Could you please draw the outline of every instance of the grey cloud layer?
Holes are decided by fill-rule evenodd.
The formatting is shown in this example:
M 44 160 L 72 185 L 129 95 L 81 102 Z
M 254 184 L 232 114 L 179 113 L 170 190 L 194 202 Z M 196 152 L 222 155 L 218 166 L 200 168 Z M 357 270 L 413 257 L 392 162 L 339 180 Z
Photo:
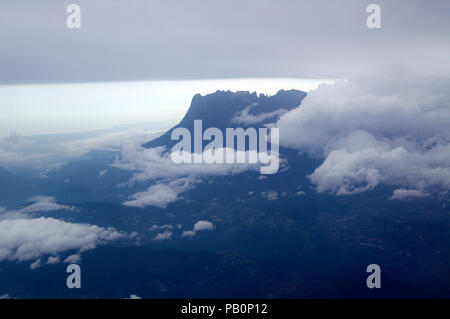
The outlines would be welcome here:
M 448 59 L 450 21 L 448 17 L 450 2 L 443 0 L 428 1 L 414 0 L 397 1 L 383 0 L 375 1 L 382 7 L 382 30 L 369 30 L 366 26 L 366 7 L 371 1 L 280 0 L 178 1 L 76 0 L 81 7 L 82 27 L 78 31 L 65 28 L 67 2 L 50 1 L 3 0 L 0 5 L 0 42 L 9 44 L 0 49 L 0 83 L 100 81 L 143 79 L 169 79 L 243 77 L 343 77 L 370 68 L 401 65 L 428 72 L 450 72 L 450 63 Z

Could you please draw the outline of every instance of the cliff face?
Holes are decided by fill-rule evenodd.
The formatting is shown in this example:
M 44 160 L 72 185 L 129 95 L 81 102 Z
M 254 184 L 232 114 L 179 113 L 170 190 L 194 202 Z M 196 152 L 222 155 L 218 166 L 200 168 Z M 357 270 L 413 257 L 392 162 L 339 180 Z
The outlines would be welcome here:
M 147 148 L 162 146 L 171 147 L 175 142 L 170 139 L 172 131 L 178 127 L 183 127 L 193 131 L 194 120 L 203 120 L 203 128 L 214 127 L 221 129 L 229 127 L 249 127 L 247 126 L 261 127 L 265 124 L 275 122 L 281 113 L 299 106 L 306 93 L 298 90 L 282 90 L 272 96 L 260 95 L 246 91 L 235 92 L 225 91 L 220 91 L 204 96 L 198 94 L 193 97 L 189 110 L 184 117 L 181 122 L 158 138 L 147 143 L 143 146 Z

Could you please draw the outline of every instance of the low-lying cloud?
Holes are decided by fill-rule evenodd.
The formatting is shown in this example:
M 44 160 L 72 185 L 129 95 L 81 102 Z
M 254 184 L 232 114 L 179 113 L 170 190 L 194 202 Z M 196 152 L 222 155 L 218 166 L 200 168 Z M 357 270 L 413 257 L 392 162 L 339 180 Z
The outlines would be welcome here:
M 73 256 L 78 256 L 78 258 L 68 257 L 71 260 L 80 260 L 79 254 L 85 251 L 118 239 L 130 236 L 113 228 L 106 228 L 89 224 L 73 223 L 50 217 L 40 217 L 34 216 L 40 212 L 45 212 L 59 210 L 77 211 L 75 207 L 59 204 L 54 197 L 44 196 L 36 196 L 28 200 L 33 203 L 17 211 L 9 211 L 3 207 L 0 212 L 0 262 L 5 260 L 21 262 L 26 261 L 33 261 L 30 266 L 31 269 L 39 268 L 43 263 L 50 264 L 59 263 L 61 259 L 59 255 L 67 251 L 75 250 L 79 252 Z M 47 260 L 43 259 L 44 256 L 48 256 Z
M 154 240 L 160 241 L 164 240 L 168 240 L 172 238 L 173 232 L 168 230 L 161 233 L 159 233 L 155 236 Z
M 250 105 L 245 108 L 235 116 L 232 120 L 234 123 L 241 124 L 245 124 L 247 125 L 252 124 L 256 124 L 261 123 L 269 119 L 271 119 L 277 117 L 279 118 L 282 115 L 288 112 L 288 110 L 284 109 L 274 110 L 276 111 L 260 113 L 255 115 L 248 113 L 252 110 L 251 109 L 258 105 L 259 104 L 255 103 Z
M 416 198 L 424 198 L 430 196 L 427 194 L 417 190 L 403 189 L 396 189 L 398 190 L 394 190 L 393 195 L 389 198 L 392 200 L 406 200 Z
M 29 214 L 29 213 L 42 212 L 59 211 L 57 210 L 73 211 L 73 212 L 77 211 L 77 208 L 73 206 L 64 205 L 56 203 L 56 198 L 49 196 L 36 196 L 29 199 L 28 202 L 33 202 L 33 204 L 27 206 L 17 211 L 20 213 Z
M 166 184 L 157 184 L 149 187 L 146 191 L 137 193 L 131 196 L 130 200 L 124 202 L 123 205 L 142 208 L 148 206 L 155 206 L 161 208 L 166 208 L 168 204 L 176 201 L 180 199 L 179 194 L 191 188 L 192 184 L 189 180 L 185 179 L 176 179 L 178 180 L 171 181 Z
M 164 208 L 171 203 L 181 199 L 180 194 L 192 188 L 197 183 L 201 182 L 203 178 L 210 176 L 221 176 L 239 174 L 248 171 L 255 171 L 259 170 L 259 164 L 222 164 L 218 163 L 212 164 L 203 163 L 195 164 L 183 163 L 179 164 L 175 164 L 170 157 L 170 152 L 166 152 L 165 147 L 159 147 L 146 149 L 136 144 L 129 144 L 124 146 L 120 157 L 118 157 L 112 165 L 117 168 L 133 171 L 135 172 L 128 184 L 133 184 L 137 182 L 146 182 L 151 181 L 155 183 L 145 191 L 134 194 L 126 201 L 122 204 L 129 206 L 140 207 L 153 206 Z
M 205 230 L 214 230 L 215 228 L 214 224 L 212 222 L 204 220 L 202 220 L 197 222 L 196 222 L 193 229 L 194 232 L 197 232 Z
M 200 220 L 194 224 L 194 226 L 192 230 L 186 230 L 182 233 L 181 237 L 188 237 L 192 238 L 192 237 L 196 236 L 197 233 L 201 231 L 211 231 L 215 229 L 216 228 L 214 224 L 212 222 L 205 220 Z
M 71 223 L 56 219 L 40 217 L 40 218 L 0 220 L 0 261 L 6 260 L 11 261 L 22 261 L 33 260 L 45 255 L 56 255 L 65 251 L 74 250 L 85 251 L 110 241 L 125 237 L 125 234 L 119 232 L 112 228 L 105 228 L 93 225 Z
M 11 132 L 8 137 L 0 138 L 0 166 L 8 168 L 23 168 L 37 170 L 41 178 L 47 178 L 48 174 L 57 171 L 68 162 L 72 160 L 83 156 L 91 151 L 99 150 L 119 152 L 124 144 L 141 144 L 150 140 L 160 135 L 156 130 L 152 130 L 152 127 L 160 127 L 155 124 L 149 123 L 147 129 L 139 128 L 139 124 L 134 127 L 121 127 L 109 129 L 108 130 L 45 136 L 23 136 L 15 132 Z M 106 171 L 99 173 L 99 177 L 105 176 Z

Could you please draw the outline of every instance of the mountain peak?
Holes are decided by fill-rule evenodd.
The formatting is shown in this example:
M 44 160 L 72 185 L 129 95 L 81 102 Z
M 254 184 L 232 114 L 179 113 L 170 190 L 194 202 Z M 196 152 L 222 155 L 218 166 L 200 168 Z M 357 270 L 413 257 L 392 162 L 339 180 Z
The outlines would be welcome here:
M 203 127 L 216 127 L 222 129 L 229 127 L 243 127 L 256 126 L 261 127 L 265 124 L 275 122 L 282 113 L 297 107 L 306 95 L 305 92 L 297 90 L 281 90 L 272 96 L 246 91 L 238 91 L 236 92 L 219 90 L 211 94 L 204 95 L 196 94 L 193 98 L 190 107 L 181 122 L 158 138 L 147 143 L 143 147 L 171 146 L 174 144 L 170 137 L 173 130 L 178 127 L 183 127 L 193 131 L 194 120 L 203 120 Z

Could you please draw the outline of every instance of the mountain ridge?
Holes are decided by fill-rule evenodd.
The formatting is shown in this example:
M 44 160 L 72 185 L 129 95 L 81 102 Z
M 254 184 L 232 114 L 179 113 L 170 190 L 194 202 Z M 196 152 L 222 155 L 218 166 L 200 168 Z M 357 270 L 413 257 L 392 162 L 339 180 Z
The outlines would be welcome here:
M 251 93 L 248 91 L 219 91 L 203 96 L 199 94 L 194 95 L 189 108 L 182 120 L 176 125 L 159 137 L 143 145 L 143 147 L 148 148 L 163 146 L 169 147 L 173 146 L 176 142 L 171 140 L 171 134 L 173 130 L 179 127 L 183 127 L 193 132 L 194 120 L 203 120 L 203 128 L 212 127 L 216 127 L 223 130 L 228 127 L 245 127 L 256 126 L 261 127 L 265 124 L 275 122 L 281 113 L 295 108 L 299 106 L 307 93 L 299 90 L 292 89 L 290 90 L 280 90 L 274 95 L 270 96 L 263 94 Z M 243 114 L 248 117 L 259 116 L 265 120 L 252 123 L 239 122 L 241 123 L 232 122 L 238 114 Z

